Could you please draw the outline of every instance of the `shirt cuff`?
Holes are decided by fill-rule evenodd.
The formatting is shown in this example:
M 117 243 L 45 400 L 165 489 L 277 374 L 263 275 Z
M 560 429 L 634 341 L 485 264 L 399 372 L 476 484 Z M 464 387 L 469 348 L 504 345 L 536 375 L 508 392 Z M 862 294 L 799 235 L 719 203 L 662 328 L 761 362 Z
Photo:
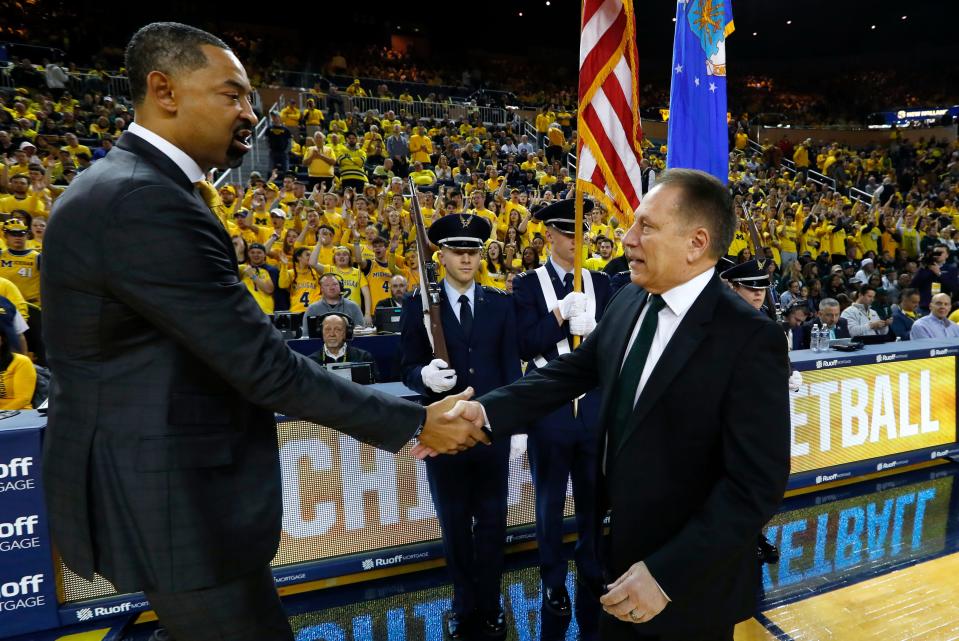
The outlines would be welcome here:
M 646 567 L 647 572 L 649 572 L 651 577 L 659 590 L 667 601 L 667 602 L 671 602 L 671 599 L 662 587 L 658 582 L 655 577 L 653 577 L 651 572 L 648 566 L 643 562 Z
M 654 577 L 654 581 L 662 594 L 667 601 L 667 602 L 671 602 L 670 598 L 659 584 Z

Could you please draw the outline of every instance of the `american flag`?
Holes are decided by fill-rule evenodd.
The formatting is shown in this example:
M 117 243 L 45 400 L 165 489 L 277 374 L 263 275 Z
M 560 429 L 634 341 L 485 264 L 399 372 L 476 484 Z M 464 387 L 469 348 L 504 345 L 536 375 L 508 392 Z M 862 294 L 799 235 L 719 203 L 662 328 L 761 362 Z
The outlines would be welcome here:
M 577 175 L 579 188 L 606 205 L 614 205 L 629 218 L 640 203 L 641 172 L 640 168 L 642 131 L 639 113 L 638 78 L 638 56 L 636 47 L 635 18 L 631 0 L 584 0 L 581 29 L 578 122 L 578 152 Z

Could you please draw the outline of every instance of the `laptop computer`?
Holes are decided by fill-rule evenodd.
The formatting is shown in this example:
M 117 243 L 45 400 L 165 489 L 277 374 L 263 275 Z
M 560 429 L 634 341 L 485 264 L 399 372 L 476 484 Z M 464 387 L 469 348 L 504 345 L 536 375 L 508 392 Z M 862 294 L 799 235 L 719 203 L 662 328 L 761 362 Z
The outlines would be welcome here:
M 330 372 L 358 384 L 367 385 L 374 383 L 372 368 L 370 363 L 356 362 L 343 362 L 339 363 L 327 363 L 325 366 Z
M 378 333 L 400 333 L 400 320 L 402 311 L 402 307 L 379 307 L 375 309 L 374 323 Z

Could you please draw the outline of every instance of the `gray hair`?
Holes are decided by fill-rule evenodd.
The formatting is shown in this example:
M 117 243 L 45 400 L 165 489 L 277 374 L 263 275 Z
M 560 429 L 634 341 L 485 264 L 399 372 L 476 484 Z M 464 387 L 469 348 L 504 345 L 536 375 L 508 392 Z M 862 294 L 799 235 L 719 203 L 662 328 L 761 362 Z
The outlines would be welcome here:
M 836 299 L 832 298 L 823 298 L 819 304 L 819 310 L 821 311 L 826 308 L 837 308 L 841 307 L 840 303 Z

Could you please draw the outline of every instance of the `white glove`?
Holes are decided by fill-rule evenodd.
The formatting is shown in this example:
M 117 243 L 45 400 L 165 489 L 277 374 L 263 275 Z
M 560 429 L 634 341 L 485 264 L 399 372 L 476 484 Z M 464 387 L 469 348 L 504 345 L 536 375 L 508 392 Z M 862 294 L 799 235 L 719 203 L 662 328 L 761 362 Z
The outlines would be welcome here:
M 515 434 L 511 439 L 509 458 L 510 461 L 521 459 L 524 454 L 527 450 L 527 434 Z
M 584 313 L 586 310 L 587 299 L 585 294 L 581 292 L 572 292 L 558 302 L 558 309 L 563 320 L 568 320 L 573 316 Z
M 569 320 L 569 329 L 571 334 L 583 337 L 588 336 L 595 328 L 597 324 L 594 317 L 586 312 L 572 316 Z
M 439 393 L 445 392 L 451 389 L 455 386 L 457 378 L 455 370 L 448 367 L 447 363 L 441 359 L 434 359 L 426 366 L 421 369 L 421 377 L 424 385 L 434 392 Z
M 802 375 L 800 371 L 794 371 L 789 378 L 788 386 L 790 391 L 794 392 L 798 391 L 803 384 L 803 379 Z

